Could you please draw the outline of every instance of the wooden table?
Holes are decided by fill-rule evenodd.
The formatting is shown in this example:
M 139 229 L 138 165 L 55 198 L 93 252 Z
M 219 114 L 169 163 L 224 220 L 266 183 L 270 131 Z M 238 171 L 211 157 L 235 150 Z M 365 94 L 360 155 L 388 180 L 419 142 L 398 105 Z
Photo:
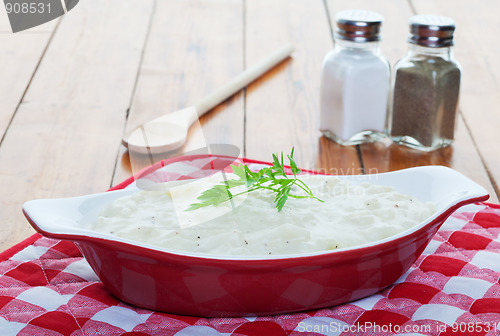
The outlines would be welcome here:
M 491 202 L 498 202 L 498 183 L 500 179 L 500 149 L 496 148 L 499 137 L 500 64 L 498 60 L 500 36 L 493 31 L 498 24 L 497 14 L 500 10 L 500 2 L 456 0 L 452 4 L 445 0 L 325 0 L 82 0 L 73 10 L 59 19 L 24 32 L 12 34 L 4 10 L 0 17 L 0 251 L 34 233 L 21 213 L 22 202 L 36 198 L 63 197 L 103 191 L 131 175 L 145 160 L 132 160 L 121 143 L 122 133 L 152 118 L 190 105 L 284 43 L 291 41 L 297 46 L 292 59 L 283 62 L 246 89 L 219 106 L 201 119 L 201 127 L 192 127 L 184 152 L 194 149 L 206 143 L 223 143 L 237 145 L 246 157 L 268 161 L 271 153 L 285 151 L 295 146 L 297 160 L 302 167 L 339 174 L 375 173 L 431 164 L 450 166 L 486 187 L 491 194 Z M 361 8 L 376 11 L 384 15 L 382 51 L 393 63 L 406 53 L 407 19 L 415 13 L 431 13 L 451 16 L 457 23 L 455 56 L 463 66 L 463 76 L 458 129 L 454 146 L 427 154 L 385 143 L 342 147 L 320 136 L 318 129 L 319 82 L 322 58 L 333 47 L 332 24 L 335 13 L 346 8 Z

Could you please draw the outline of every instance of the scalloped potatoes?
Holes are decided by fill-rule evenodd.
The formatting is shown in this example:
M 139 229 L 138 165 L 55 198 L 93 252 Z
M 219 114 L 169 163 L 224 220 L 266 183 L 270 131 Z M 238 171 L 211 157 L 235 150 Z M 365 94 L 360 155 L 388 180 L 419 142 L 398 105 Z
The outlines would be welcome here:
M 275 195 L 267 190 L 256 190 L 215 207 L 211 206 L 192 211 L 185 211 L 201 192 L 222 180 L 220 173 L 164 191 L 160 190 L 142 191 L 114 201 L 102 210 L 93 228 L 97 231 L 148 244 L 177 251 L 225 256 L 270 256 L 316 252 L 349 247 L 377 241 L 400 233 L 423 221 L 435 212 L 434 206 L 398 192 L 390 187 L 366 183 L 355 185 L 333 176 L 313 175 L 299 176 L 323 202 L 312 199 L 289 199 L 280 213 L 273 203 Z

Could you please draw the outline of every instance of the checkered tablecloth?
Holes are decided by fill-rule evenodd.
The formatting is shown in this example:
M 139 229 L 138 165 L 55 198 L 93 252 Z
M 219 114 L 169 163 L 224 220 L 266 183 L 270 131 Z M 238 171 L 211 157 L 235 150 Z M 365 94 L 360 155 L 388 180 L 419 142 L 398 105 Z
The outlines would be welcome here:
M 447 220 L 417 262 L 392 286 L 372 296 L 353 302 L 320 310 L 266 317 L 204 318 L 174 315 L 137 308 L 121 302 L 108 293 L 74 244 L 70 242 L 51 239 L 36 234 L 0 255 L 0 336 L 21 335 L 90 335 L 282 335 L 500 335 L 500 206 L 482 203 L 463 207 Z M 213 160 L 206 157 L 187 160 L 171 160 L 148 172 L 150 180 L 173 180 L 202 175 L 202 171 L 213 166 Z M 117 187 L 123 188 L 134 181 L 129 179 Z M 259 163 L 247 161 L 254 168 L 259 168 Z

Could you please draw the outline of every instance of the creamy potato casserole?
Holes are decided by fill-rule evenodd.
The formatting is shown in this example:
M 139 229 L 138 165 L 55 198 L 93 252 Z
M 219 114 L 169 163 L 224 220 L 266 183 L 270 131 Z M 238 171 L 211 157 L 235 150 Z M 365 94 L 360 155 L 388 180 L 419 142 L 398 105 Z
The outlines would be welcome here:
M 267 190 L 256 190 L 218 205 L 187 211 L 190 206 L 203 191 L 222 181 L 221 173 L 163 190 L 143 190 L 112 202 L 103 209 L 92 228 L 97 231 L 156 246 L 179 251 L 224 256 L 270 256 L 316 252 L 344 248 L 376 241 L 398 234 L 425 220 L 435 212 L 434 205 L 397 192 L 391 187 L 367 183 L 353 184 L 333 176 L 313 175 L 303 175 L 299 178 L 306 183 L 320 201 L 309 198 L 303 199 L 289 198 L 281 211 L 277 211 L 273 204 L 274 194 Z

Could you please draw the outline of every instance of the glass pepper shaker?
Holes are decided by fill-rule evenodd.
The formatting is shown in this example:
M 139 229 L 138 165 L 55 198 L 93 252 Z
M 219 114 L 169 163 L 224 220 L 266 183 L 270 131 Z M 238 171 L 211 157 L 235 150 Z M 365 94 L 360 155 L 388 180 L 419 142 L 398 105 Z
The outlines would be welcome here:
M 348 10 L 339 12 L 336 16 L 337 27 L 334 35 L 335 45 L 334 49 L 327 54 L 323 62 L 320 95 L 320 131 L 327 137 L 342 145 L 351 145 L 376 141 L 385 136 L 388 96 L 390 85 L 390 70 L 388 60 L 381 54 L 379 46 L 381 25 L 383 20 L 382 16 L 374 12 L 358 10 Z
M 399 144 L 425 151 L 430 151 L 450 145 L 453 141 L 456 125 L 461 73 L 460 65 L 453 58 L 452 50 L 455 25 L 453 20 L 446 17 L 430 15 L 417 15 L 410 19 L 409 49 L 407 55 L 397 62 L 394 69 L 394 74 L 391 112 L 388 123 L 388 132 L 393 141 Z

